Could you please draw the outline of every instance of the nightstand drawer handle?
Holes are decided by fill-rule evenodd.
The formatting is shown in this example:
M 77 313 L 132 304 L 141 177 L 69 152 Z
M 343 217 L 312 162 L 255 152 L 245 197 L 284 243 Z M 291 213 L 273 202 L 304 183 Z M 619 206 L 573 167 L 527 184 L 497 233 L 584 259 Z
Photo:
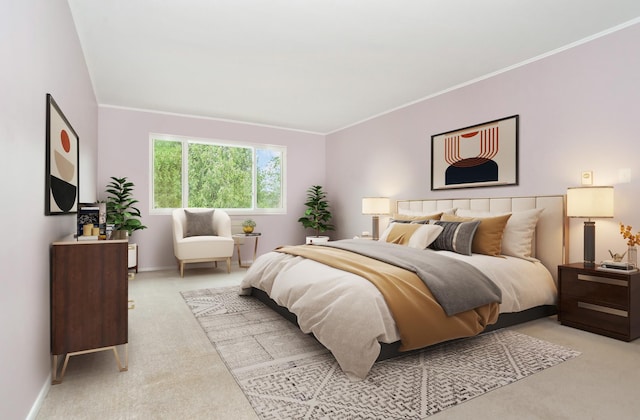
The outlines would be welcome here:
M 578 302 L 578 307 L 580 308 L 592 310 L 613 315 L 624 317 L 628 317 L 628 312 L 626 311 L 616 309 L 598 305 L 582 302 Z
M 606 284 L 617 285 L 617 286 L 628 287 L 628 282 L 623 280 L 594 276 L 582 274 L 578 274 L 578 280 L 588 281 Z

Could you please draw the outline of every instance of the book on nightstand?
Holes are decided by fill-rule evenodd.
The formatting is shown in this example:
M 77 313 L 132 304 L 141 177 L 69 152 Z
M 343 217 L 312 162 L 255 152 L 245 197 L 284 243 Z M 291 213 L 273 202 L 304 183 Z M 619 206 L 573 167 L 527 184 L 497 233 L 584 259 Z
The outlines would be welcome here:
M 600 263 L 596 268 L 598 270 L 613 272 L 626 273 L 634 273 L 638 271 L 638 269 L 635 264 L 626 262 L 618 262 L 609 260 L 605 260 Z

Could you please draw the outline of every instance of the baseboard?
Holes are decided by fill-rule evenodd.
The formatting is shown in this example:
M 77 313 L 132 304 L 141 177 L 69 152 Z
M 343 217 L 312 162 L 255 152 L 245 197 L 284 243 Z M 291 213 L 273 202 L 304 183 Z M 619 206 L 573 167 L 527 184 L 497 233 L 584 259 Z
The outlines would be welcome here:
M 176 263 L 168 266 L 166 266 L 146 267 L 142 268 L 143 267 L 139 267 L 138 271 L 140 272 L 161 271 L 173 270 L 177 272 L 178 272 Z
M 45 382 L 41 389 L 39 394 L 25 420 L 35 420 L 49 391 L 51 387 L 52 377 L 50 372 Z

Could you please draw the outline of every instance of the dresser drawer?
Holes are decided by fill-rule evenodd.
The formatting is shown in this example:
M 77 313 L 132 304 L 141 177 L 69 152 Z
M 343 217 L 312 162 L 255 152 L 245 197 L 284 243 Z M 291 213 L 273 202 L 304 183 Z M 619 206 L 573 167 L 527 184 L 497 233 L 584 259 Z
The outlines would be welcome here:
M 613 337 L 624 339 L 628 339 L 629 335 L 629 312 L 624 310 L 583 301 L 577 298 L 563 296 L 561 303 L 562 310 L 560 319 L 562 324 L 573 326 Z
M 600 304 L 607 306 L 612 306 L 624 310 L 628 309 L 629 289 L 629 280 L 617 278 L 610 276 L 602 276 L 583 273 L 579 273 L 575 271 L 563 272 L 561 288 L 563 296 Z

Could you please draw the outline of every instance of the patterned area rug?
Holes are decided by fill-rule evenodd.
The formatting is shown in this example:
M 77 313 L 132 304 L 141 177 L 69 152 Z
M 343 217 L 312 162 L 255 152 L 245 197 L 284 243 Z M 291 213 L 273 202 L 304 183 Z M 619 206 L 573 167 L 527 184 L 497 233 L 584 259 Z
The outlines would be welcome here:
M 331 354 L 312 337 L 302 333 L 299 329 L 253 297 L 238 295 L 238 287 L 182 292 L 183 297 L 261 419 L 364 419 L 422 419 L 451 407 L 577 356 L 578 352 L 510 330 L 500 330 L 475 337 L 437 345 L 413 354 L 376 363 L 365 380 L 358 382 L 348 381 Z

